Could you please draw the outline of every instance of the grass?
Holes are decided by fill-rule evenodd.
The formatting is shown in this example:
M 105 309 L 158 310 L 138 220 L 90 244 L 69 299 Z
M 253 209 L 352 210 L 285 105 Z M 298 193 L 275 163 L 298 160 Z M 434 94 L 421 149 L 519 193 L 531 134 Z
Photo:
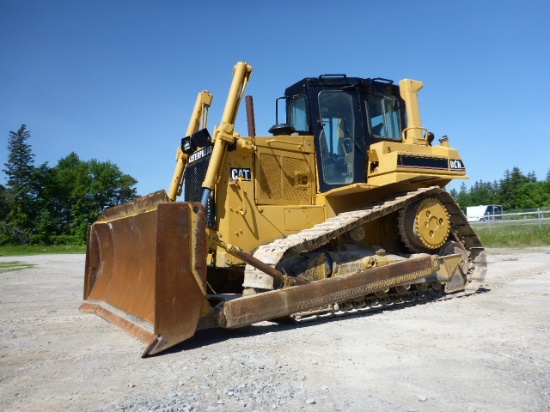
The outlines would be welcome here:
M 15 261 L 10 261 L 12 262 L 0 262 L 0 274 L 4 273 L 9 272 L 17 271 L 34 267 L 36 265 L 32 264 Z
M 485 247 L 527 247 L 550 246 L 550 224 L 546 221 L 541 227 L 537 221 L 531 222 L 521 222 L 515 221 L 507 222 L 472 224 L 474 230 L 479 236 L 482 243 Z
M 8 245 L 6 246 L 0 246 L 0 256 L 23 256 L 45 254 L 82 254 L 86 253 L 86 245 L 52 245 L 48 246 L 42 245 Z

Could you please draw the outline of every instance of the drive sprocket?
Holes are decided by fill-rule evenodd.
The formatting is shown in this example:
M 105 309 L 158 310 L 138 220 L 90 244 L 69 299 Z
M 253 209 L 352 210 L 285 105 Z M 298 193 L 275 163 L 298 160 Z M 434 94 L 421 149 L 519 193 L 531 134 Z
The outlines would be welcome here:
M 439 249 L 448 239 L 451 229 L 451 221 L 449 213 L 444 204 L 438 199 L 434 197 L 428 197 L 419 201 L 407 206 L 399 211 L 399 231 L 401 239 L 407 248 L 412 252 L 427 252 Z

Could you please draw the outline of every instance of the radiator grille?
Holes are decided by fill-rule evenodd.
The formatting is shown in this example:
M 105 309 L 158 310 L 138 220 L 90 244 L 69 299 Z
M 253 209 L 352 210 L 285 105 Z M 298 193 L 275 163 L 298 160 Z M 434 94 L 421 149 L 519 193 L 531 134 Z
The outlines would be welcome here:
M 187 165 L 184 171 L 184 184 L 183 197 L 185 202 L 201 202 L 203 189 L 201 187 L 206 175 L 211 155 L 211 152 L 203 157 Z M 207 202 L 206 211 L 207 222 L 208 226 L 214 228 L 215 226 L 215 213 L 214 194 L 212 193 Z
M 206 158 L 203 158 L 191 164 L 187 165 L 184 172 L 184 182 L 185 186 L 184 195 L 184 200 L 187 202 L 201 202 L 202 190 L 201 186 L 204 180 L 208 166 L 210 157 Z
M 258 185 L 258 199 L 259 203 L 273 201 L 285 201 L 296 204 L 310 204 L 310 189 L 309 184 L 304 185 L 300 184 L 300 176 L 310 176 L 310 168 L 305 158 L 296 158 L 272 154 L 263 152 L 260 155 L 259 161 L 256 162 L 257 167 Z

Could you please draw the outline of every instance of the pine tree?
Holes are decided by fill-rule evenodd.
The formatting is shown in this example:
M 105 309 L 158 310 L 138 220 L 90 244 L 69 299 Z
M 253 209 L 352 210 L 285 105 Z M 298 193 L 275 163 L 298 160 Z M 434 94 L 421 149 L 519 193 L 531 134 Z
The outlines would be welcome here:
M 515 210 L 519 208 L 518 199 L 518 192 L 521 186 L 529 182 L 529 178 L 524 175 L 518 167 L 514 167 L 511 172 L 506 170 L 504 178 L 500 183 L 500 200 L 505 210 Z
M 453 196 L 462 209 L 465 210 L 466 208 L 467 207 L 472 205 L 469 193 L 468 192 L 466 185 L 463 181 L 460 188 L 460 190 L 457 194 Z
M 8 178 L 6 187 L 11 209 L 6 218 L 6 222 L 9 227 L 12 234 L 17 233 L 13 240 L 27 242 L 34 227 L 36 215 L 36 197 L 35 188 L 33 183 L 34 171 L 34 157 L 31 146 L 27 142 L 31 135 L 24 123 L 17 132 L 10 131 L 8 142 L 8 159 L 3 170 L 6 174 Z

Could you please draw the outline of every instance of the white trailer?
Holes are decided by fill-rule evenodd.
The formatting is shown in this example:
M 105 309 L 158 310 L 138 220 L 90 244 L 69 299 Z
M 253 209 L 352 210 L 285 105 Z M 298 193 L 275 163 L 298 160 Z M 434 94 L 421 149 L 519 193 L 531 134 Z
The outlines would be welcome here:
M 467 207 L 466 210 L 467 220 L 470 222 L 479 222 L 497 220 L 502 220 L 502 216 L 503 210 L 501 205 L 480 205 L 478 206 Z

